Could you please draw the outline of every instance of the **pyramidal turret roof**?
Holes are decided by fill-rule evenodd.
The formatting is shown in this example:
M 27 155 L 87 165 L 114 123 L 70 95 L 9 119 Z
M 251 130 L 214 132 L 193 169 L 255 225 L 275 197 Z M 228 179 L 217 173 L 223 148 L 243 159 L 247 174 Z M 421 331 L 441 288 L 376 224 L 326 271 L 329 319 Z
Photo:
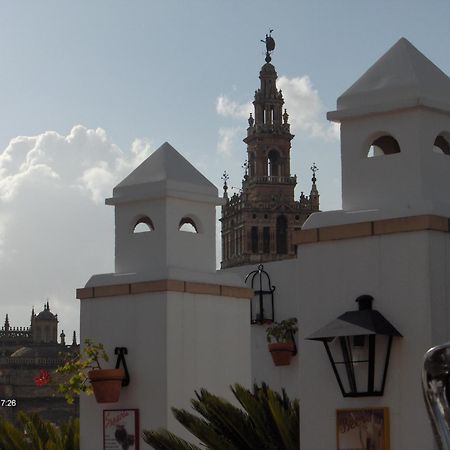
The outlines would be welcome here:
M 107 199 L 106 204 L 113 204 L 124 201 L 135 200 L 152 197 L 159 197 L 165 195 L 176 195 L 176 193 L 183 195 L 194 194 L 198 194 L 201 196 L 218 198 L 218 189 L 177 151 L 167 142 L 165 142 L 133 171 L 113 189 L 113 198 Z
M 450 111 L 450 78 L 435 65 L 406 39 L 402 38 L 377 61 L 347 90 L 337 99 L 337 110 L 328 114 L 328 119 L 337 120 L 347 117 L 416 106 L 420 105 Z

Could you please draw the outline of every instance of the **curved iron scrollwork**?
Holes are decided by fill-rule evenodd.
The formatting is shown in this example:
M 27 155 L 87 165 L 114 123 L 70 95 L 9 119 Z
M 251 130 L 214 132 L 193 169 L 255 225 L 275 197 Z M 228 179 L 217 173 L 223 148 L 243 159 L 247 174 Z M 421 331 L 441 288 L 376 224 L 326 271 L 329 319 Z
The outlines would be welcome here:
M 274 306 L 274 296 L 275 286 L 272 285 L 269 274 L 264 270 L 264 266 L 260 264 L 257 269 L 249 273 L 245 278 L 245 284 L 251 276 L 251 287 L 254 291 L 256 299 L 252 299 L 251 304 L 251 324 L 260 324 L 271 323 L 275 321 Z M 255 290 L 255 279 L 258 284 Z
M 122 363 L 124 371 L 125 371 L 125 377 L 122 381 L 122 385 L 123 387 L 128 386 L 130 382 L 130 378 L 126 362 L 125 357 L 128 353 L 128 351 L 126 347 L 116 347 L 114 352 L 117 357 L 115 368 L 117 369 L 120 368 L 120 364 Z

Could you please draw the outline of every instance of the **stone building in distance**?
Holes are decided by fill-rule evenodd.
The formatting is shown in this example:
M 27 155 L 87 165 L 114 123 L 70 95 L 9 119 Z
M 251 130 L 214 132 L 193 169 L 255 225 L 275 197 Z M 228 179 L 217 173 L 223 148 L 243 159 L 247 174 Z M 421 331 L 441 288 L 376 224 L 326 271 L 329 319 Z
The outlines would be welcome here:
M 282 91 L 276 88 L 277 72 L 271 62 L 271 53 L 275 47 L 275 43 L 271 35 L 266 35 L 266 62 L 262 67 L 260 73 L 260 87 L 255 93 L 254 102 L 254 118 L 251 113 L 248 120 L 247 137 L 243 140 L 247 145 L 247 159 L 241 193 L 228 197 L 227 176 L 224 172 L 224 198 L 226 202 L 222 207 L 222 268 L 232 267 L 296 257 L 296 247 L 293 243 L 294 230 L 299 230 L 310 214 L 319 211 L 319 195 L 316 184 L 316 175 L 317 168 L 314 163 L 311 169 L 313 173 L 311 191 L 309 197 L 301 193 L 299 200 L 295 200 L 294 191 L 297 181 L 296 175 L 291 175 L 290 160 L 291 142 L 294 136 L 290 131 L 289 116 L 285 108 L 283 113 L 284 101 Z
M 78 415 L 78 402 L 73 405 L 68 405 L 63 396 L 57 394 L 53 384 L 37 386 L 35 380 L 42 370 L 52 374 L 58 366 L 62 364 L 65 356 L 69 353 L 80 351 L 74 331 L 71 345 L 66 344 L 64 331 L 60 334 L 58 343 L 58 315 L 52 313 L 47 301 L 42 311 L 36 315 L 33 308 L 29 327 L 11 327 L 7 313 L 4 324 L 0 331 L 0 399 L 7 401 L 0 409 L 0 414 L 7 419 L 14 421 L 19 410 L 39 413 L 42 417 L 55 423 L 61 423 L 70 417 Z

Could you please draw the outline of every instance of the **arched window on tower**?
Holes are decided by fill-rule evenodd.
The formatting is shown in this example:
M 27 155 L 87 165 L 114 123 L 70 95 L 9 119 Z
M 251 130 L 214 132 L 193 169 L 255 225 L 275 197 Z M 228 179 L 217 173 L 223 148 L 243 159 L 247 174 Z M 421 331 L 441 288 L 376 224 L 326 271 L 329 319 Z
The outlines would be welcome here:
M 287 254 L 287 233 L 288 229 L 287 224 L 287 220 L 286 216 L 282 215 L 277 217 L 276 226 L 276 244 L 277 254 L 284 255 L 282 254 Z
M 269 105 L 265 107 L 264 112 L 264 124 L 272 124 L 274 119 L 274 107 L 273 105 Z
M 154 228 L 153 223 L 149 217 L 145 216 L 140 218 L 139 218 L 135 223 L 133 227 L 133 233 L 140 233 L 154 231 Z
M 189 217 L 183 217 L 180 222 L 179 225 L 179 231 L 181 231 L 193 233 L 198 233 L 198 230 L 196 225 L 194 221 Z
M 400 147 L 396 139 L 389 135 L 384 135 L 374 140 L 370 146 L 369 150 L 367 154 L 368 157 L 375 157 L 385 155 L 390 155 L 396 153 L 400 153 Z
M 263 229 L 263 253 L 265 254 L 269 254 L 270 252 L 270 227 L 266 226 Z
M 279 176 L 280 174 L 280 160 L 278 151 L 274 150 L 271 150 L 268 155 L 268 172 L 269 176 Z
M 259 248 L 258 250 L 259 245 L 258 240 L 258 227 L 256 226 L 252 226 L 251 229 L 251 249 L 253 254 L 258 253 Z
M 447 155 L 450 155 L 450 133 L 440 133 L 436 138 L 434 142 L 433 149 L 434 152 Z

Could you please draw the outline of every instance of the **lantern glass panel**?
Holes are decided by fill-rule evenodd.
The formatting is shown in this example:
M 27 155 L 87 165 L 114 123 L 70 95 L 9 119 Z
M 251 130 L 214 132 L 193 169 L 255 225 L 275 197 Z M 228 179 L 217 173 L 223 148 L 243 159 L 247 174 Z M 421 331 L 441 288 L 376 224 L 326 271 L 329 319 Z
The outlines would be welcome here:
M 377 335 L 376 340 L 375 364 L 374 383 L 374 390 L 379 392 L 382 388 L 384 372 L 390 337 L 391 336 Z
M 334 359 L 339 376 L 345 392 L 352 393 L 367 391 L 368 385 L 368 367 L 369 353 L 367 336 L 351 336 L 335 338 L 331 344 L 330 349 Z
M 346 338 L 351 350 L 351 358 L 356 386 L 356 392 L 359 392 L 367 390 L 368 382 L 369 351 L 368 340 L 368 336 L 354 336 Z

